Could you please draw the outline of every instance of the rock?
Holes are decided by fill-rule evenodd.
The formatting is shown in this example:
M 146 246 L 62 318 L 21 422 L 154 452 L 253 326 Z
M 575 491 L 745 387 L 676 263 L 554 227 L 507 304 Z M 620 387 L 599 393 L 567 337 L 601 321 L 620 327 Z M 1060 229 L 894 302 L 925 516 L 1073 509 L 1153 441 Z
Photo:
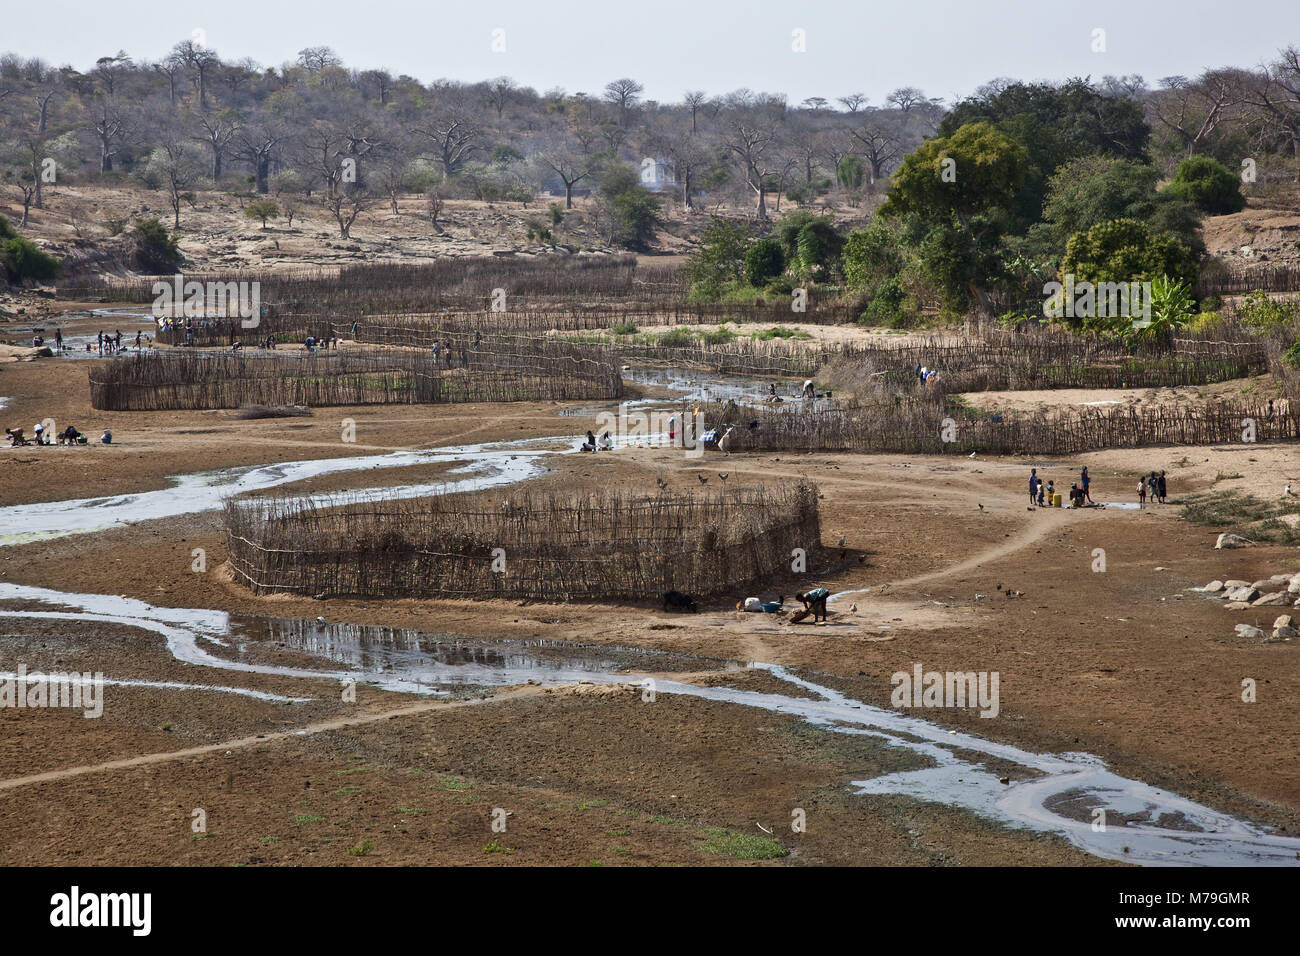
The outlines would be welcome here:
M 1261 579 L 1251 583 L 1251 587 L 1255 588 L 1261 591 L 1266 591 L 1275 583 L 1268 579 Z
M 1214 549 L 1236 549 L 1249 546 L 1252 543 L 1247 539 L 1238 535 L 1227 533 L 1223 533 L 1218 536 Z
M 1290 599 L 1286 592 L 1279 591 L 1264 595 L 1252 602 L 1252 607 L 1271 606 L 1286 606 L 1290 604 Z
M 1249 586 L 1249 582 L 1237 579 L 1232 579 L 1224 582 L 1225 588 L 1230 589 L 1238 587 L 1244 587 Z
M 1291 615 L 1284 614 L 1278 616 L 1275 620 L 1273 626 L 1276 628 L 1291 626 L 1293 619 Z
M 1234 611 L 1247 609 L 1251 607 L 1250 602 L 1240 601 L 1226 603 L 1224 606 L 1225 609 Z
M 1218 593 L 1224 591 L 1224 583 L 1217 579 L 1210 582 L 1204 587 L 1204 591 L 1208 593 Z
M 1264 632 L 1260 629 L 1251 625 L 1245 624 L 1237 624 L 1235 630 L 1236 636 L 1246 638 L 1265 638 Z
M 1256 600 L 1260 595 L 1260 591 L 1249 585 L 1239 587 L 1234 587 L 1226 592 L 1226 599 L 1233 602 L 1251 602 Z
M 1291 626 L 1277 627 L 1273 630 L 1272 638 L 1279 639 L 1293 639 L 1300 635 L 1300 630 Z
M 1272 585 L 1285 584 L 1289 584 L 1293 576 L 1290 574 L 1277 574 L 1270 576 L 1269 581 Z
M 1296 575 L 1291 581 L 1288 588 L 1288 592 L 1292 594 L 1300 594 L 1300 575 Z

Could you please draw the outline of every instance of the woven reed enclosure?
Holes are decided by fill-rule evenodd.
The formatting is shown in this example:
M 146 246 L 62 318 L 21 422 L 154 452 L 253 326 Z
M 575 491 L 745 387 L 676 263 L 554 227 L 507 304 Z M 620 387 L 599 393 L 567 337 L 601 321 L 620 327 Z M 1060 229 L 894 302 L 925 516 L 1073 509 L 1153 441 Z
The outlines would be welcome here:
M 732 412 L 717 402 L 703 406 L 704 421 L 711 425 L 729 420 L 738 427 L 730 447 L 735 451 L 839 451 L 917 454 L 1066 455 L 1101 449 L 1170 445 L 1243 444 L 1247 418 L 1253 423 L 1254 442 L 1300 441 L 1300 417 L 1289 405 L 1269 411 L 1268 406 L 1225 403 L 1189 406 L 1088 409 L 1064 413 L 1005 415 L 998 421 L 987 413 L 972 417 L 964 408 L 947 406 L 942 395 L 928 399 L 903 399 L 865 404 L 844 404 L 821 401 L 815 409 L 802 402 Z M 755 421 L 757 428 L 743 427 Z
M 619 369 L 609 351 L 596 347 L 555 341 L 527 350 L 474 348 L 470 344 L 440 353 L 380 349 L 338 352 L 289 351 L 236 353 L 212 352 L 161 352 L 119 357 L 90 372 L 91 404 L 98 410 L 140 410 L 236 408 L 244 404 L 280 404 L 309 406 L 616 399 L 624 393 Z
M 237 578 L 258 593 L 288 592 L 333 597 L 400 598 L 522 598 L 553 602 L 656 599 L 665 590 L 678 589 L 699 597 L 762 584 L 788 572 L 794 548 L 813 553 L 821 546 L 818 495 L 815 484 L 791 483 L 686 494 L 661 493 L 651 496 L 617 489 L 593 494 L 523 491 L 512 494 L 477 492 L 398 501 L 360 500 L 339 495 L 313 499 L 270 497 L 227 500 L 224 515 L 230 564 Z

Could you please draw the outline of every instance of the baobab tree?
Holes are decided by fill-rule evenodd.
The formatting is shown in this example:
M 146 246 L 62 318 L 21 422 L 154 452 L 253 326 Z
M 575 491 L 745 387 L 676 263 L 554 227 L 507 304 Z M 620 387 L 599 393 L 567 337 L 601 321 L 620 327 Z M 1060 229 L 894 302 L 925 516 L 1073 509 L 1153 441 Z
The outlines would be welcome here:
M 643 91 L 644 87 L 635 80 L 626 77 L 609 82 L 604 88 L 604 98 L 618 109 L 618 124 L 625 129 L 628 124 L 628 118 L 636 106 L 640 95 Z

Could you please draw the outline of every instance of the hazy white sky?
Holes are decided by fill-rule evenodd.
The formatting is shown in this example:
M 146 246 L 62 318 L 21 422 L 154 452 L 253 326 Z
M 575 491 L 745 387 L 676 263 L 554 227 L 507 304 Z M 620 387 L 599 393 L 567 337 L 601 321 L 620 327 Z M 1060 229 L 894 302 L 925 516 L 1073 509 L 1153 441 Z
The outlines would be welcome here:
M 1172 74 L 1192 75 L 1209 66 L 1255 66 L 1287 44 L 1300 44 L 1300 0 L 955 0 L 471 0 L 313 0 L 42 0 L 1 18 L 0 49 L 86 69 L 99 57 L 123 49 L 136 58 L 155 59 L 198 29 L 225 59 L 252 57 L 264 65 L 279 65 L 307 45 L 331 45 L 350 67 L 383 67 L 428 81 L 441 77 L 472 81 L 505 74 L 538 89 L 597 92 L 614 77 L 630 76 L 645 84 L 647 98 L 676 101 L 687 88 L 701 88 L 714 95 L 738 88 L 787 93 L 792 104 L 810 96 L 835 97 L 858 90 L 878 105 L 895 86 L 912 85 L 950 101 L 998 75 L 1030 80 L 1140 73 L 1150 81 Z M 1093 52 L 1093 30 L 1105 30 L 1105 52 Z M 804 30 L 806 52 L 793 51 L 793 31 Z M 504 52 L 493 52 L 493 30 L 504 30 Z M 23 0 L 0 0 L 5 8 Z

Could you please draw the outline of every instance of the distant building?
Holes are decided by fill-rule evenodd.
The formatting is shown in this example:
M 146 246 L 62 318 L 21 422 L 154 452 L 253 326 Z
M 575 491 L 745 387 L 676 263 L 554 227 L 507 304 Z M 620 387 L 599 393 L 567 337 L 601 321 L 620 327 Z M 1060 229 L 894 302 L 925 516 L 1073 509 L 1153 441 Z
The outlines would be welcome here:
M 677 183 L 669 165 L 665 160 L 653 157 L 646 157 L 641 161 L 640 170 L 640 184 L 655 193 L 676 187 Z

